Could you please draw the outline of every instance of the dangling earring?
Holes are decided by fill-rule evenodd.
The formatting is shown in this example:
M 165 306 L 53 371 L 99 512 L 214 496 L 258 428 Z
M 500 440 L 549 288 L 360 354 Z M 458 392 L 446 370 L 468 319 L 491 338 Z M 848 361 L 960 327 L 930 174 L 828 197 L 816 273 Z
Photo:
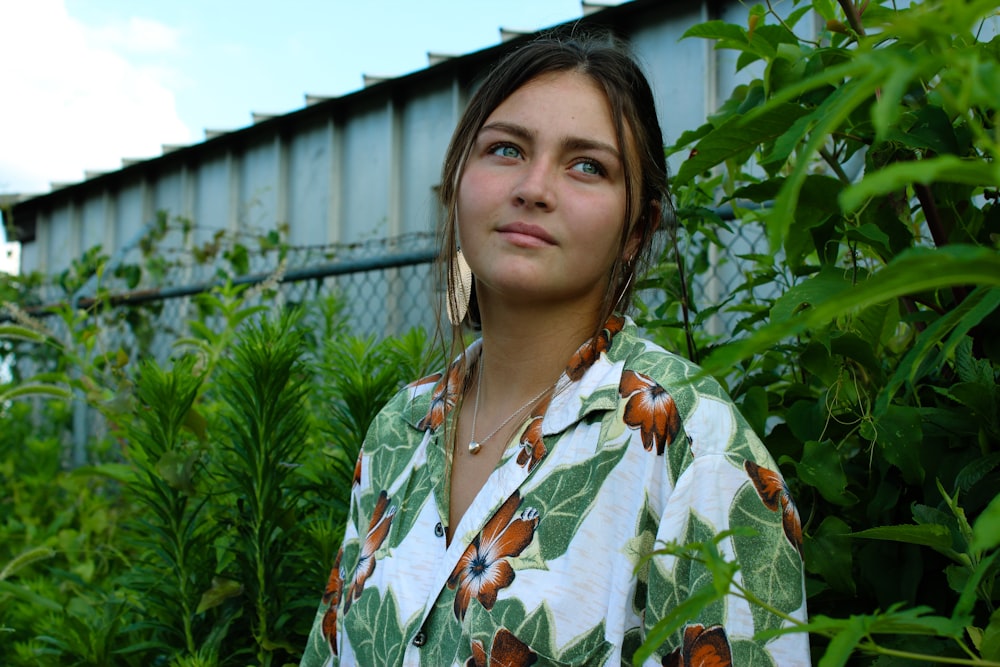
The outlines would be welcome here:
M 623 287 L 615 304 L 613 311 L 618 313 L 622 301 L 625 295 L 628 290 L 633 277 L 634 276 L 635 268 L 633 264 L 634 258 L 629 258 L 625 264 L 625 270 L 629 273 L 626 282 Z
M 458 249 L 452 263 L 450 280 L 448 281 L 447 308 L 448 317 L 451 324 L 457 326 L 461 324 L 467 314 L 471 297 L 473 276 L 471 269 L 463 255 L 462 250 Z

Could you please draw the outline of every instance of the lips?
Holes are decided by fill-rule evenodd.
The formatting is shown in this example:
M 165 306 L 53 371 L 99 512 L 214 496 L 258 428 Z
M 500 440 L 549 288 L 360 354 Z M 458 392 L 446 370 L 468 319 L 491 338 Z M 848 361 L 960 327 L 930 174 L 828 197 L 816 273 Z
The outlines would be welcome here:
M 533 224 L 521 222 L 515 222 L 504 225 L 497 230 L 511 242 L 517 245 L 535 246 L 546 245 L 557 245 L 556 240 L 543 227 Z

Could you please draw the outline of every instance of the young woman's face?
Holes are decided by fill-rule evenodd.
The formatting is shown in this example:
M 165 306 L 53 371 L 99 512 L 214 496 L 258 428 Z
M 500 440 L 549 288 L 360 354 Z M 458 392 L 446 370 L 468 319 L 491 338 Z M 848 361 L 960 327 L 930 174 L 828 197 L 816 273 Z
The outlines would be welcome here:
M 518 89 L 490 114 L 477 136 L 460 181 L 458 196 L 458 217 L 461 248 L 477 278 L 480 304 L 487 305 L 495 298 L 515 304 L 544 304 L 582 309 L 576 312 L 596 313 L 606 290 L 624 225 L 626 191 L 622 148 L 618 143 L 608 101 L 602 90 L 587 76 L 573 71 L 541 75 Z

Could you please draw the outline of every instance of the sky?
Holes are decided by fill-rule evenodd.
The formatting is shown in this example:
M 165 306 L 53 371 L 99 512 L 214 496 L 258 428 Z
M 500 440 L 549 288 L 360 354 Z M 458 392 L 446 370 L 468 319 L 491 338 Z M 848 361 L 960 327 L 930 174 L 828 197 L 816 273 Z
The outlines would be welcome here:
M 583 13 L 578 0 L 159 0 L 0 0 L 0 173 L 0 194 L 48 192 L 51 183 L 83 180 L 85 172 L 120 169 L 123 158 L 151 158 L 161 154 L 163 145 L 202 142 L 205 130 L 233 130 L 252 124 L 251 112 L 281 114 L 304 107 L 306 94 L 336 97 L 362 88 L 362 75 L 399 76 L 427 67 L 427 52 L 460 55 L 498 44 L 500 28 L 531 31 L 576 19 Z

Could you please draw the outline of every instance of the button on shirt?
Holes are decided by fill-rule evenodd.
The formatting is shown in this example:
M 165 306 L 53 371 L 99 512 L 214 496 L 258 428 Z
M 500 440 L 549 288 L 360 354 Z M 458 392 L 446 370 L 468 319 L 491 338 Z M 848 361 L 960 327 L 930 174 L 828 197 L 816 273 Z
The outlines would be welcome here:
M 451 454 L 443 436 L 463 383 L 457 365 L 405 388 L 379 413 L 364 443 L 345 538 L 301 663 L 307 667 L 322 665 L 617 665 L 628 663 L 655 623 L 709 580 L 710 574 L 699 562 L 667 556 L 641 559 L 663 543 L 701 542 L 731 528 L 752 527 L 753 534 L 737 533 L 718 542 L 722 556 L 741 565 L 735 580 L 770 605 L 800 619 L 806 619 L 799 517 L 775 463 L 719 385 L 688 362 L 639 337 L 633 322 L 614 316 L 598 337 L 584 344 L 571 360 L 551 398 L 537 405 L 460 521 L 450 545 L 443 538 L 448 509 Z M 731 594 L 669 637 L 648 663 L 658 665 L 667 653 L 688 665 L 693 653 L 711 652 L 712 664 L 810 665 L 806 633 L 790 633 L 763 642 L 752 639 L 756 633 L 785 626 L 787 622 Z M 480 355 L 478 340 L 466 352 L 472 362 Z

